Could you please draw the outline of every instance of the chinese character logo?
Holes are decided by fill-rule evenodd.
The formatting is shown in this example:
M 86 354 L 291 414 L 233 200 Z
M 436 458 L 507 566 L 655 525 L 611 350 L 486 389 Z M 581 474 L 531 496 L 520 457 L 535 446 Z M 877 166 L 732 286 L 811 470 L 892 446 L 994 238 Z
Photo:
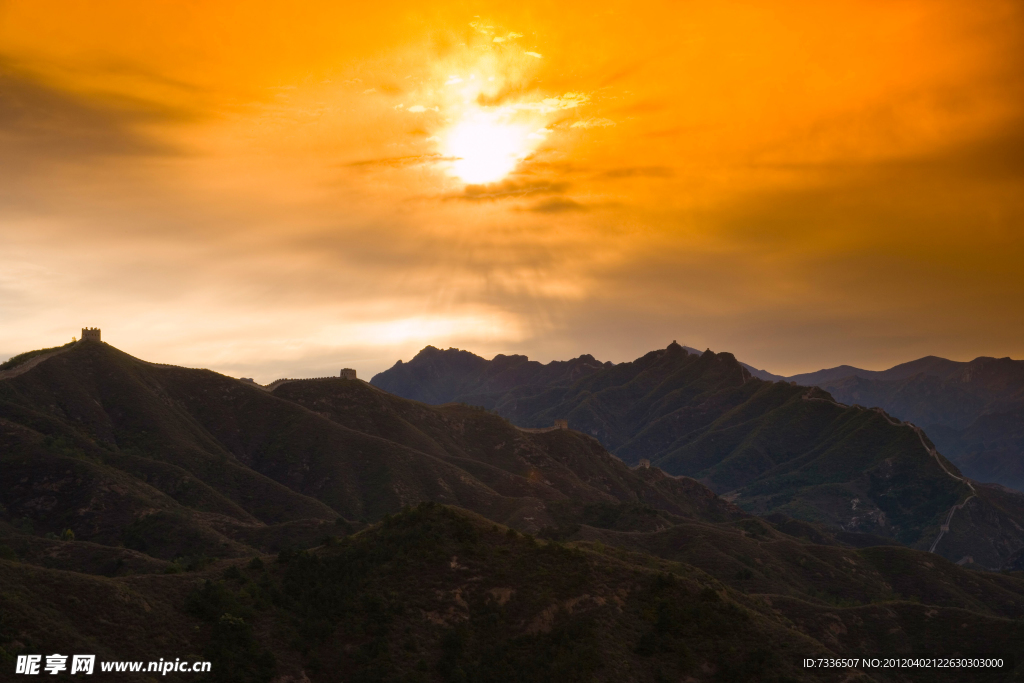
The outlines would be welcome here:
M 16 660 L 16 674 L 31 675 L 39 675 L 42 671 L 51 675 L 55 675 L 68 670 L 68 656 L 59 654 L 53 654 L 45 657 L 45 665 L 43 665 L 43 655 L 19 655 Z M 90 675 L 94 673 L 96 655 L 72 655 L 71 660 L 70 674 L 80 674 Z
M 94 655 L 74 655 L 72 659 L 71 674 L 82 673 L 91 675 L 93 674 L 96 656 Z
M 16 662 L 16 674 L 39 674 L 42 655 L 18 655 Z

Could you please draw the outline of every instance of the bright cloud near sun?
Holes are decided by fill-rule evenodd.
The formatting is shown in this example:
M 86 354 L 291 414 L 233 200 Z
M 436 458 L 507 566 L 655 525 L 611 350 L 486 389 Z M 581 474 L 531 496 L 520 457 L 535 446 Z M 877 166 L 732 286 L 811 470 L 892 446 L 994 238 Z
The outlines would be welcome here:
M 525 51 L 517 43 L 523 34 L 509 31 L 484 43 L 466 46 L 464 53 L 451 56 L 434 65 L 433 74 L 423 85 L 420 99 L 431 104 L 409 106 L 405 111 L 412 114 L 437 113 L 432 120 L 430 141 L 444 160 L 440 163 L 450 175 L 467 184 L 487 184 L 501 181 L 538 150 L 552 132 L 550 125 L 557 120 L 558 113 L 586 104 L 590 100 L 586 94 L 573 92 L 556 95 L 541 90 L 534 81 L 538 53 Z M 473 23 L 477 32 L 489 38 L 495 31 L 494 27 Z

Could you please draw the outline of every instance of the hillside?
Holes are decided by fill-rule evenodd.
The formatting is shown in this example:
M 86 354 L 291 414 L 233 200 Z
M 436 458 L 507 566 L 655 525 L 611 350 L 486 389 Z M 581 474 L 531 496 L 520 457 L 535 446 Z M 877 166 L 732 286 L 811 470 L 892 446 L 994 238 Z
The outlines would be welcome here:
M 1024 526 L 1017 502 L 1008 503 L 989 489 L 971 488 L 952 464 L 930 450 L 931 444 L 913 428 L 877 410 L 842 405 L 822 390 L 756 379 L 730 353 L 690 353 L 676 343 L 629 363 L 603 367 L 571 382 L 564 380 L 547 385 L 523 384 L 501 395 L 493 393 L 455 397 L 465 402 L 474 399 L 522 427 L 541 427 L 566 418 L 573 428 L 594 436 L 608 449 L 631 465 L 646 459 L 669 474 L 693 477 L 748 511 L 764 515 L 775 512 L 848 530 L 887 536 L 912 547 L 930 549 L 953 506 L 967 503 L 955 513 L 949 534 L 935 549 L 955 561 L 969 557 L 990 567 L 998 567 L 1024 543 Z M 443 372 L 446 354 L 463 358 L 466 351 L 433 351 L 375 377 L 372 383 L 398 385 L 407 373 L 424 379 Z M 977 542 L 952 545 L 953 531 Z
M 936 443 L 941 451 L 971 478 L 999 484 L 1024 491 L 1024 440 L 1021 433 L 1024 411 L 1024 362 L 1005 358 L 981 357 L 969 362 L 958 362 L 936 357 L 927 357 L 882 371 L 870 371 L 844 366 L 787 378 L 800 384 L 820 386 L 842 403 L 878 406 L 895 416 L 922 426 Z
M 0 452 L 5 474 L 0 486 L 7 522 L 31 532 L 57 534 L 70 527 L 79 540 L 127 547 L 167 560 L 189 553 L 239 556 L 259 550 L 276 550 L 282 538 L 323 535 L 338 519 L 371 521 L 425 499 L 454 504 L 530 531 L 554 523 L 548 506 L 570 500 L 585 504 L 626 502 L 654 506 L 674 514 L 726 519 L 742 513 L 692 480 L 641 478 L 590 438 L 576 432 L 525 433 L 486 411 L 457 406 L 435 408 L 390 396 L 362 382 L 339 380 L 286 383 L 273 392 L 207 371 L 146 364 L 104 344 L 82 343 L 21 375 L 0 382 Z
M 429 406 L 350 380 L 292 381 L 267 389 L 207 371 L 147 364 L 104 344 L 84 341 L 0 382 L 0 664 L 9 667 L 18 653 L 90 651 L 108 660 L 208 659 L 215 665 L 209 681 L 296 683 L 343 680 L 476 681 L 592 680 L 599 681 L 964 680 L 961 672 L 804 669 L 803 657 L 1009 654 L 1024 648 L 1024 574 L 976 572 L 880 537 L 801 521 L 782 514 L 752 517 L 692 478 L 670 476 L 657 467 L 630 469 L 591 437 L 574 430 L 524 432 L 493 413 L 463 405 Z M 963 507 L 942 542 L 956 555 L 975 551 L 978 565 L 990 561 L 1008 539 L 989 533 L 987 556 L 974 535 L 1022 514 L 1012 493 L 974 485 L 976 499 Z M 756 381 L 721 354 L 685 355 L 708 366 L 695 376 L 709 391 L 739 372 L 740 389 Z M 592 382 L 622 392 L 614 380 L 593 373 L 576 382 Z M 657 353 L 644 366 L 653 373 L 666 359 Z M 125 673 L 119 680 L 149 682 L 147 675 Z M 167 681 L 203 679 L 170 672 Z M 1014 673 L 1002 669 L 993 680 L 1010 680 Z
M 206 659 L 212 662 L 210 681 L 332 681 L 336 680 L 489 681 L 850 681 L 966 681 L 964 670 L 805 669 L 801 663 L 806 657 L 1000 654 L 1008 660 L 1023 648 L 1024 579 L 977 574 L 906 549 L 845 550 L 774 538 L 747 560 L 754 569 L 726 583 L 694 565 L 593 542 L 542 542 L 458 509 L 425 504 L 390 517 L 361 533 L 311 550 L 216 564 L 194 573 L 106 578 L 0 560 L 0 577 L 6 590 L 0 600 L 0 662 L 20 652 L 95 652 L 100 660 Z M 848 583 L 868 588 L 857 597 L 749 590 L 753 586 L 773 587 L 785 573 L 795 573 L 818 585 L 827 573 L 836 587 Z M 1017 680 L 1009 668 L 970 680 Z M 146 682 L 146 674 L 124 674 L 119 680 Z M 195 676 L 171 673 L 160 680 L 196 680 Z M 729 584 L 748 583 L 747 591 Z

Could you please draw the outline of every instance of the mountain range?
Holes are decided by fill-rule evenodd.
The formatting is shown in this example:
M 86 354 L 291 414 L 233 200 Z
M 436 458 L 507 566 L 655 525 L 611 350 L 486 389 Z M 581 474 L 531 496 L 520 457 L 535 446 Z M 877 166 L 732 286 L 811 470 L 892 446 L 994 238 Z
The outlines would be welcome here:
M 354 379 L 288 380 L 269 388 L 212 372 L 144 362 L 101 342 L 85 341 L 21 358 L 0 372 L 0 667 L 11 670 L 18 653 L 95 652 L 101 660 L 207 659 L 214 663 L 208 680 L 289 683 L 333 681 L 697 680 L 964 680 L 961 672 L 804 668 L 803 657 L 1012 653 L 1024 650 L 1024 559 L 1016 533 L 1024 519 L 1016 495 L 966 480 L 919 432 L 876 411 L 837 406 L 823 390 L 758 380 L 727 354 L 693 354 L 673 345 L 629 364 L 609 365 L 587 358 L 538 368 L 524 359 L 498 371 L 460 352 L 437 352 L 438 364 L 410 362 L 424 387 L 438 377 L 431 405 Z M 631 463 L 661 443 L 662 458 L 632 467 L 601 445 L 606 440 Z M 852 514 L 828 506 L 853 492 L 863 496 Z M 533 410 L 531 424 L 516 426 L 499 412 Z M 1011 659 L 993 681 L 1024 675 Z M 571 429 L 550 428 L 565 404 Z M 117 680 L 148 682 L 146 673 L 126 673 Z M 466 386 L 475 400 L 449 400 Z M 669 471 L 686 467 L 705 482 Z M 1002 569 L 984 573 L 953 563 Z M 167 681 L 200 680 L 171 672 Z M 764 468 L 764 456 L 782 468 Z
M 966 480 L 955 466 L 938 453 L 924 431 L 876 409 L 842 405 L 820 388 L 757 379 L 729 353 L 694 353 L 675 343 L 626 364 L 599 363 L 590 356 L 544 365 L 520 356 L 498 356 L 488 361 L 462 350 L 426 348 L 408 363 L 400 363 L 374 377 L 370 383 L 395 394 L 427 402 L 457 401 L 489 408 L 521 427 L 542 427 L 560 419 L 595 438 L 630 465 L 646 461 L 672 475 L 691 476 L 753 514 L 777 512 L 851 531 L 887 536 L 913 547 L 931 548 L 942 527 L 949 526 L 937 549 L 958 561 L 967 557 L 994 568 L 1024 545 L 1024 530 L 1019 525 L 1024 497 L 999 487 Z M 952 508 L 959 504 L 954 525 L 944 523 Z
M 1002 358 L 980 357 L 967 363 L 929 356 L 881 371 L 870 371 L 847 365 L 786 377 L 739 362 L 755 378 L 770 381 L 784 381 L 825 389 L 839 403 L 881 408 L 893 417 L 921 426 L 943 454 L 971 478 L 1024 491 L 1024 361 Z M 507 392 L 521 385 L 539 386 L 563 384 L 570 375 L 558 378 L 558 373 L 574 373 L 573 379 L 605 365 L 587 354 L 571 361 L 542 365 L 520 356 L 498 355 L 490 363 L 467 352 L 457 361 L 449 348 L 443 383 L 407 366 L 403 370 L 400 393 L 430 403 L 470 400 L 485 403 L 496 393 Z M 386 383 L 399 371 L 394 368 L 377 376 Z M 701 351 L 683 345 L 688 354 L 701 355 Z M 430 356 L 438 350 L 428 347 L 422 352 Z M 491 395 L 486 399 L 473 398 L 476 393 Z
M 891 414 L 921 425 L 940 449 L 969 476 L 978 480 L 994 482 L 1024 491 L 1024 361 L 1002 358 L 980 357 L 968 362 L 960 362 L 929 356 L 882 371 L 870 371 L 844 366 L 787 378 L 800 384 L 819 386 L 828 391 L 840 402 L 881 407 Z

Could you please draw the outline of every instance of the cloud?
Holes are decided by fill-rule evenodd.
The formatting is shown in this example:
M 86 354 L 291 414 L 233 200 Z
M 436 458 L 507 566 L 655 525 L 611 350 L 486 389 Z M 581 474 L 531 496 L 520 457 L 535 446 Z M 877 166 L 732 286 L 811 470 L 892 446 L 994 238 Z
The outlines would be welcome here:
M 571 212 L 582 212 L 589 211 L 589 208 L 573 200 L 562 197 L 555 197 L 538 203 L 527 209 L 532 212 L 546 214 L 551 214 Z
M 575 122 L 571 126 L 571 128 L 577 128 L 586 129 L 598 127 L 607 127 L 616 126 L 615 122 L 605 118 L 590 118 Z
M 344 167 L 355 168 L 380 167 L 385 168 L 399 168 L 443 161 L 448 161 L 452 160 L 437 153 L 433 154 L 412 155 L 399 157 L 389 157 L 364 160 L 343 164 Z
M 482 22 L 470 22 L 469 26 L 479 33 L 485 35 L 491 35 L 496 27 L 489 25 L 487 25 Z
M 673 176 L 673 172 L 671 168 L 663 166 L 644 166 L 640 167 L 626 167 L 613 169 L 602 172 L 597 177 L 607 179 L 618 179 L 638 177 L 661 178 L 669 178 Z
M 491 42 L 498 43 L 502 43 L 520 38 L 524 35 L 520 33 L 510 32 L 503 37 L 499 36 L 495 36 Z
M 0 55 L 0 145 L 5 152 L 0 157 L 0 164 L 7 166 L 14 156 L 29 158 L 34 162 L 49 160 L 73 161 L 99 155 L 169 154 L 175 150 L 169 145 L 140 132 L 141 124 L 183 121 L 195 116 L 185 110 L 127 98 L 90 98 L 62 90 L 17 70 Z
M 806 370 L 842 362 L 892 364 L 925 354 L 1021 355 L 1024 146 L 1021 119 L 1007 120 L 1021 105 L 1021 14 L 1006 16 L 1007 3 L 901 3 L 879 8 L 808 3 L 775 12 L 767 1 L 667 14 L 652 4 L 615 16 L 547 5 L 524 8 L 522 32 L 543 42 L 494 43 L 508 28 L 393 21 L 394 9 L 375 3 L 331 5 L 357 19 L 319 22 L 314 6 L 214 23 L 224 31 L 182 31 L 170 20 L 156 42 L 131 40 L 145 28 L 86 4 L 27 20 L 6 12 L 0 26 L 2 51 L 22 50 L 18 68 L 0 68 L 0 344 L 11 353 L 65 341 L 84 324 L 100 324 L 113 343 L 149 359 L 222 368 L 245 363 L 245 376 L 295 376 L 350 365 L 369 377 L 370 367 L 341 359 L 371 357 L 383 368 L 425 344 L 454 345 L 496 351 L 565 358 L 584 352 L 624 361 L 677 337 L 695 346 L 735 351 L 742 359 L 775 371 Z M 506 183 L 466 187 L 444 174 L 450 159 L 436 154 L 464 104 L 552 131 Z M 86 54 L 132 63 L 140 75 L 96 65 Z M 140 94 L 194 107 L 174 110 L 131 98 Z M 142 74 L 165 73 L 171 81 L 202 83 L 200 92 Z M 211 26 L 219 3 L 212 2 L 194 20 Z M 438 104 L 445 117 L 411 110 Z M 461 74 L 462 83 L 441 88 L 449 74 Z M 394 348 L 373 343 L 378 335 L 394 339 Z
M 534 111 L 545 114 L 563 110 L 573 109 L 588 103 L 590 99 L 588 95 L 578 92 L 569 92 L 557 97 L 547 98 L 539 102 L 524 102 L 510 105 L 516 109 L 530 111 Z
M 482 185 L 467 185 L 462 193 L 447 195 L 443 198 L 448 199 L 471 201 L 488 201 L 533 195 L 556 194 L 564 192 L 568 187 L 567 183 L 545 181 L 519 182 L 512 180 L 506 180 L 498 183 Z

